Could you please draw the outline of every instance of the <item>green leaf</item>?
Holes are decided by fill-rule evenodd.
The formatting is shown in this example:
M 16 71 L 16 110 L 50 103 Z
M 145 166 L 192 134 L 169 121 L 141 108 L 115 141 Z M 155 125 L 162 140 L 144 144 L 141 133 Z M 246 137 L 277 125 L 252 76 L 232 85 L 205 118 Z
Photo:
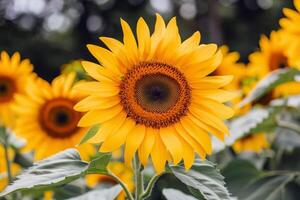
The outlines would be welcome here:
M 205 199 L 210 200 L 228 200 L 232 199 L 227 189 L 224 185 L 225 185 L 224 178 L 211 162 L 205 161 L 196 160 L 192 167 L 189 171 L 186 171 L 183 166 L 179 165 L 180 166 L 170 166 L 173 173 L 178 179 L 186 185 L 192 188 L 196 191 L 200 193 Z
M 230 134 L 231 135 L 225 138 L 225 143 L 218 140 L 213 139 L 213 148 L 215 153 L 216 153 L 222 150 L 227 146 L 231 146 L 235 141 L 248 135 L 253 134 L 260 132 L 271 132 L 275 127 L 276 129 L 276 123 L 275 119 L 276 115 L 280 112 L 281 108 L 276 107 L 272 107 L 268 109 L 260 108 L 258 108 L 250 110 L 247 114 L 244 115 L 236 118 L 229 123 Z
M 229 191 L 233 193 L 233 195 L 238 196 L 238 195 L 242 190 L 245 187 L 249 184 L 254 180 L 258 178 L 262 175 L 262 172 L 257 169 L 252 163 L 246 160 L 236 159 L 235 159 L 226 165 L 222 171 L 223 176 L 224 175 Z
M 280 174 L 282 175 L 276 174 L 278 175 L 265 176 L 259 179 L 247 187 L 243 192 L 241 196 L 241 199 L 246 200 L 270 200 L 287 199 L 286 188 L 288 184 L 293 182 L 296 176 L 295 174 Z
M 105 174 L 107 165 L 111 156 L 107 154 L 102 154 L 94 160 L 89 163 L 81 160 L 79 153 L 76 149 L 68 149 L 48 158 L 38 162 L 28 169 L 24 171 L 21 175 L 17 176 L 16 180 L 3 191 L 0 196 L 4 196 L 17 191 L 22 191 L 43 190 L 50 189 L 73 181 L 88 173 L 100 173 Z
M 198 200 L 192 196 L 188 195 L 184 193 L 179 190 L 168 188 L 170 189 L 163 189 L 163 192 L 162 192 L 164 196 L 167 200 Z
M 111 200 L 116 199 L 116 198 L 122 190 L 122 187 L 119 185 L 117 185 L 110 188 L 103 189 L 99 189 L 93 190 L 82 195 L 77 197 L 71 198 L 68 200 L 96 200 L 94 199 L 101 200 Z
M 98 131 L 100 127 L 99 123 L 98 125 L 96 125 L 92 126 L 81 140 L 79 144 L 80 145 L 85 143 L 94 136 L 95 136 L 95 135 Z
M 104 153 L 98 152 L 95 159 L 91 161 L 89 165 L 89 170 L 88 168 L 87 173 L 92 174 L 97 174 L 102 173 L 100 174 L 107 173 L 106 165 L 107 166 L 111 158 L 111 154 L 109 153 Z
M 266 94 L 279 85 L 284 83 L 291 82 L 295 81 L 295 77 L 300 74 L 300 71 L 294 68 L 285 68 L 287 69 L 282 69 L 276 70 L 267 75 L 264 79 L 259 82 L 256 86 L 245 99 L 243 99 L 241 103 L 238 105 L 241 107 L 260 98 L 261 97 L 265 94 Z

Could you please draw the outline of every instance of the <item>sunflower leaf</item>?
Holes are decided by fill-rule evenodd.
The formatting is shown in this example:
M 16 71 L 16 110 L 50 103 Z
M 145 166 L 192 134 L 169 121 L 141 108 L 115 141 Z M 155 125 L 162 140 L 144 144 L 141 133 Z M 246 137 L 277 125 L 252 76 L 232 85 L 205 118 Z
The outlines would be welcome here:
M 95 200 L 93 199 L 102 200 L 109 200 L 116 199 L 119 194 L 122 190 L 122 187 L 119 185 L 117 185 L 110 188 L 100 189 L 93 190 L 86 193 L 82 195 L 72 198 L 68 199 L 71 200 Z
M 166 199 L 169 200 L 197 200 L 195 197 L 188 195 L 178 190 L 169 188 L 167 189 L 163 189 L 163 194 Z
M 290 184 L 296 181 L 297 175 L 298 174 L 283 174 L 267 175 L 257 180 L 244 189 L 241 193 L 240 199 L 249 200 L 257 200 L 262 199 L 267 200 L 288 199 L 298 199 L 297 196 L 298 198 L 299 191 L 293 191 L 288 189 L 289 185 Z M 293 198 L 284 198 L 289 196 L 291 197 L 295 197 Z
M 300 75 L 300 71 L 294 68 L 289 68 L 285 69 L 282 69 L 276 70 L 267 75 L 264 79 L 262 79 L 250 93 L 247 97 L 240 102 L 239 107 L 241 107 L 249 103 L 259 99 L 261 97 L 265 94 L 269 92 L 273 89 L 279 85 L 284 83 L 296 81 L 296 77 Z
M 254 180 L 262 176 L 263 172 L 258 170 L 250 161 L 239 159 L 235 159 L 230 162 L 223 168 L 222 173 L 224 175 L 229 191 L 233 193 L 235 195 L 239 195 L 243 188 L 244 188 L 248 185 Z
M 69 183 L 81 177 L 88 173 L 104 173 L 110 158 L 110 154 L 103 154 L 97 157 L 96 159 L 89 163 L 81 160 L 79 153 L 76 149 L 68 149 L 43 160 L 36 163 L 31 167 L 26 170 L 16 178 L 17 179 L 2 192 L 0 194 L 0 198 L 14 192 L 21 191 L 37 191 L 46 190 Z M 97 170 L 94 168 L 99 168 Z
M 100 127 L 100 124 L 96 125 L 95 125 L 91 127 L 83 137 L 80 142 L 79 145 L 86 143 L 88 140 L 94 136 L 95 136 L 95 135 L 98 131 Z
M 111 154 L 109 153 L 103 153 L 99 152 L 96 154 L 96 158 L 91 161 L 89 165 L 89 170 L 88 168 L 87 173 L 92 174 L 97 174 L 101 173 L 102 174 L 107 173 L 107 169 L 106 168 L 111 158 Z
M 182 182 L 189 187 L 191 187 L 194 195 L 198 194 L 208 200 L 228 200 L 232 199 L 227 189 L 224 185 L 225 185 L 224 178 L 211 162 L 205 161 L 196 160 L 192 167 L 189 171 L 186 171 L 183 166 L 179 165 L 180 166 L 171 166 L 172 171 L 175 176 Z
M 215 153 L 220 151 L 222 150 L 227 146 L 231 146 L 235 141 L 248 135 L 253 134 L 260 132 L 269 132 L 276 128 L 276 123 L 275 119 L 277 115 L 281 110 L 281 108 L 279 107 L 272 107 L 268 109 L 261 108 L 251 109 L 248 113 L 240 117 L 238 117 L 233 120 L 229 123 L 230 132 L 230 136 L 226 137 L 225 139 L 225 143 L 214 139 L 213 142 L 213 148 Z

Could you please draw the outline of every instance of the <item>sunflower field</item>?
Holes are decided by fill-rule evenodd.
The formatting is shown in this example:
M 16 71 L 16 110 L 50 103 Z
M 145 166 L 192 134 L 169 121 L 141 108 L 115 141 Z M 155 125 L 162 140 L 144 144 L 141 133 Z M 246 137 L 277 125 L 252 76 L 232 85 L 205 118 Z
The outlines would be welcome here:
M 0 0 L 0 199 L 13 200 L 198 200 L 300 200 L 300 0 L 86 0 Z

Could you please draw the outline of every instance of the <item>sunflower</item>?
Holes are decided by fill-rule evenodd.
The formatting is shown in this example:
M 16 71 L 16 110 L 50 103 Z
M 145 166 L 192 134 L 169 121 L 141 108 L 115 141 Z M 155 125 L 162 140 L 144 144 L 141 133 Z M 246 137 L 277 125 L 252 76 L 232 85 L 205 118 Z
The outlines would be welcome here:
M 21 60 L 19 52 L 14 53 L 12 57 L 10 58 L 6 51 L 2 51 L 0 57 L 0 124 L 10 127 L 13 126 L 14 116 L 11 107 L 14 102 L 14 98 L 15 94 L 24 93 L 24 88 L 28 79 L 31 75 L 33 67 L 28 59 Z
M 89 127 L 101 123 L 101 127 L 95 136 L 91 138 L 89 142 L 102 144 L 100 148 L 100 152 L 111 152 L 125 144 L 124 157 L 126 163 L 130 163 L 136 151 L 142 164 L 147 165 L 148 157 L 151 155 L 153 165 L 158 173 L 163 171 L 168 157 L 174 164 L 178 164 L 183 158 L 186 169 L 190 168 L 194 160 L 194 152 L 198 153 L 202 159 L 212 152 L 211 139 L 209 133 L 216 135 L 220 139 L 224 140 L 224 134 L 228 133 L 228 129 L 222 120 L 229 118 L 233 115 L 233 110 L 222 104 L 236 96 L 236 93 L 220 89 L 232 80 L 232 76 L 206 76 L 213 72 L 222 61 L 222 55 L 215 44 L 199 45 L 200 39 L 200 33 L 196 32 L 189 38 L 182 42 L 178 30 L 176 19 L 172 18 L 166 26 L 161 16 L 157 15 L 154 33 L 151 34 L 145 21 L 141 17 L 137 23 L 137 42 L 130 27 L 125 21 L 121 19 L 121 24 L 123 31 L 123 43 L 109 37 L 99 37 L 110 50 L 94 45 L 87 46 L 92 55 L 99 61 L 100 65 L 83 60 L 82 64 L 88 74 L 96 80 L 78 84 L 75 88 L 89 96 L 76 105 L 75 109 L 82 112 L 87 112 L 79 121 L 79 127 Z
M 49 156 L 67 148 L 73 147 L 78 144 L 85 133 L 87 129 L 77 127 L 77 123 L 82 115 L 83 114 L 74 110 L 73 106 L 83 98 L 82 94 L 75 91 L 72 86 L 75 78 L 75 74 L 57 76 L 58 77 L 53 80 L 51 85 L 47 82 L 39 78 L 36 79 L 29 82 L 26 88 L 26 94 L 16 96 L 16 104 L 14 105 L 14 109 L 18 115 L 18 119 L 16 123 L 15 131 L 17 135 L 26 139 L 27 143 L 25 150 L 35 150 L 35 161 Z M 81 154 L 84 159 L 88 159 L 89 155 L 93 152 L 93 147 L 89 145 L 84 145 L 79 148 Z M 51 144 L 51 148 L 49 148 L 49 144 Z
M 0 147 L 0 182 L 0 191 L 1 191 L 8 185 L 8 181 L 7 168 L 5 162 L 6 164 L 5 155 L 5 151 L 3 146 L 1 144 Z M 20 170 L 20 166 L 12 162 L 14 157 L 14 153 L 13 150 L 9 149 L 8 152 L 9 157 L 11 164 L 11 171 L 13 176 L 16 176 Z
M 287 39 L 287 41 L 289 48 L 287 48 L 287 53 L 289 54 L 292 66 L 298 66 L 296 67 L 300 68 L 300 61 L 298 52 L 300 51 L 300 1 L 298 0 L 294 0 L 294 5 L 296 9 L 297 10 L 294 10 L 289 8 L 285 8 L 284 7 L 283 12 L 286 17 L 282 18 L 279 22 L 281 26 L 283 31 L 285 32 L 285 36 Z
M 263 78 L 269 73 L 275 70 L 290 67 L 294 67 L 299 69 L 299 67 L 292 64 L 295 60 L 292 61 L 291 56 L 286 52 L 289 47 L 287 41 L 288 41 L 284 31 L 280 30 L 278 31 L 273 31 L 270 35 L 270 40 L 266 36 L 262 36 L 260 40 L 260 51 L 252 53 L 249 57 L 249 67 L 248 71 L 249 76 L 255 77 L 255 81 L 252 82 L 251 88 L 253 88 L 257 82 Z M 287 94 L 291 95 L 300 93 L 300 83 L 291 82 L 281 85 L 280 87 L 276 88 L 270 93 L 264 96 L 257 102 L 264 105 L 269 103 L 271 99 L 281 97 Z M 300 61 L 300 57 L 296 58 Z
M 245 152 L 254 152 L 258 153 L 265 149 L 269 147 L 269 143 L 267 139 L 266 134 L 262 133 L 256 133 L 258 134 L 253 134 L 245 137 L 235 142 L 232 147 L 233 147 L 234 151 L 238 153 Z
M 124 164 L 124 163 L 113 161 L 115 162 L 110 162 L 107 168 L 108 170 L 114 174 L 121 180 L 125 183 L 129 190 L 129 191 L 133 192 L 135 187 L 134 186 L 133 177 L 134 175 L 132 169 Z M 86 181 L 88 186 L 92 188 L 96 187 L 98 184 L 103 183 L 107 183 L 115 185 L 116 184 L 115 180 L 108 176 L 97 174 L 86 175 Z M 118 197 L 117 200 L 125 200 L 125 193 L 123 190 Z

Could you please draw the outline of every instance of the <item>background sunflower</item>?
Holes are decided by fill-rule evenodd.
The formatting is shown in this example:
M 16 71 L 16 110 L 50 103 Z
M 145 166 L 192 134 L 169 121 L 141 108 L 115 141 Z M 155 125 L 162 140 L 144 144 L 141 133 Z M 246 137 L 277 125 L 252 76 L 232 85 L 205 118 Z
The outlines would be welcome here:
M 14 105 L 14 109 L 17 113 L 18 119 L 14 130 L 17 135 L 27 140 L 27 144 L 24 151 L 34 150 L 36 161 L 68 148 L 74 147 L 78 144 L 85 133 L 86 129 L 77 127 L 77 124 L 82 114 L 73 109 L 73 107 L 77 102 L 83 98 L 82 94 L 74 91 L 73 86 L 75 78 L 75 74 L 70 74 L 68 75 L 62 75 L 53 80 L 51 84 L 37 77 L 29 82 L 26 88 L 26 93 L 23 95 L 16 95 L 16 104 Z M 79 149 L 84 159 L 88 159 L 90 154 L 94 152 L 93 146 L 87 145 L 83 145 L 77 149 Z M 49 148 L 49 144 L 51 144 L 51 148 Z

